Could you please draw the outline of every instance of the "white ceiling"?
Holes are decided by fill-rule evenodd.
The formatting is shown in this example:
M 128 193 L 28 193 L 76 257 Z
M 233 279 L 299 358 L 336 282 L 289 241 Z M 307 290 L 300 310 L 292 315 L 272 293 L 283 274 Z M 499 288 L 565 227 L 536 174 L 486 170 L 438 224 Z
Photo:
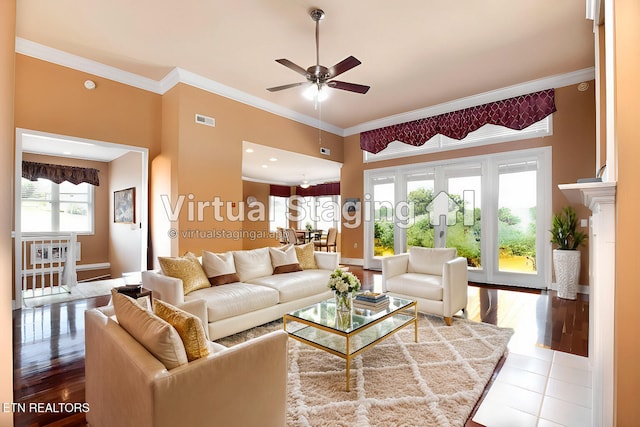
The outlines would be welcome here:
M 151 0 L 19 0 L 17 4 L 16 32 L 19 38 L 84 58 L 159 82 L 175 69 L 183 70 L 294 113 L 318 119 L 329 126 L 342 130 L 412 111 L 530 81 L 594 67 L 593 22 L 585 18 L 585 2 L 580 0 L 455 0 L 404 0 L 392 3 L 384 0 L 261 0 L 233 2 L 226 0 L 189 0 L 166 2 Z M 315 24 L 309 16 L 309 10 L 320 7 L 327 15 L 320 25 L 320 63 L 328 67 L 353 54 L 362 64 L 342 74 L 337 79 L 372 86 L 366 95 L 331 89 L 331 97 L 318 108 L 301 96 L 302 87 L 271 93 L 266 88 L 305 80 L 302 76 L 274 61 L 283 57 L 305 68 L 315 64 Z

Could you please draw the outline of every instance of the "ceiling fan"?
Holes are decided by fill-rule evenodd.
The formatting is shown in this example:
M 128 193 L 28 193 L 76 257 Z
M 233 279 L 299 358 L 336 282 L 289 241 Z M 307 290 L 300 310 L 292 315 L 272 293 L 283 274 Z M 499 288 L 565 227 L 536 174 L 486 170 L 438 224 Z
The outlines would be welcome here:
M 315 99 L 319 100 L 318 96 L 323 90 L 324 86 L 337 89 L 364 94 L 371 88 L 369 86 L 335 80 L 330 80 L 335 77 L 361 64 L 359 60 L 352 56 L 350 56 L 330 68 L 320 65 L 319 58 L 319 21 L 323 19 L 326 14 L 320 9 L 315 9 L 310 12 L 311 19 L 316 23 L 315 33 L 316 47 L 316 64 L 305 69 L 286 59 L 276 59 L 277 62 L 298 73 L 305 77 L 308 81 L 268 88 L 267 90 L 274 92 L 299 86 L 312 84 L 311 87 L 316 95 Z

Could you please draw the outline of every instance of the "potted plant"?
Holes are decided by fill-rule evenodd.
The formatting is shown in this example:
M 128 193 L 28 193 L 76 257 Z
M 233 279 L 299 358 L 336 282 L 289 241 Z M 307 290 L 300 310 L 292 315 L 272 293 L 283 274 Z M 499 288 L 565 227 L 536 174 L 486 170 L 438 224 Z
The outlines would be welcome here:
M 558 295 L 560 298 L 576 300 L 577 295 L 577 289 L 580 271 L 580 255 L 579 246 L 583 244 L 588 237 L 585 233 L 576 230 L 577 226 L 577 220 L 576 213 L 571 207 L 567 206 L 560 213 L 553 216 L 551 233 L 552 235 L 551 242 L 559 246 L 553 252 L 553 258 L 556 281 L 558 288 Z

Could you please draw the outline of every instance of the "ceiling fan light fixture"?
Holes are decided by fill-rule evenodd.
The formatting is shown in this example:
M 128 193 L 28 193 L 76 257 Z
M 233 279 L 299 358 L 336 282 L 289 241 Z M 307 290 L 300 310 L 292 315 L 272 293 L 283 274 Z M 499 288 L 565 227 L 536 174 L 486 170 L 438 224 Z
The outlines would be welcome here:
M 310 187 L 310 184 L 305 179 L 301 185 L 300 183 L 300 187 L 304 189 L 306 189 Z
M 311 101 L 322 102 L 328 98 L 329 94 L 328 88 L 323 84 L 312 84 L 303 91 L 303 96 L 307 99 Z

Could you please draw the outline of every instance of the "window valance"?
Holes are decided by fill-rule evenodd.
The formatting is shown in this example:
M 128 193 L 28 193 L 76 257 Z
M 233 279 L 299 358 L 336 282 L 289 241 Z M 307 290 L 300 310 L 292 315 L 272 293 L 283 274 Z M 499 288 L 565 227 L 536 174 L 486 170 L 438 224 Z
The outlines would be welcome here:
M 73 184 L 77 184 L 85 182 L 95 186 L 99 186 L 99 169 L 88 168 L 51 164 L 23 161 L 22 164 L 22 177 L 34 181 L 40 178 L 47 179 L 58 184 L 67 181 Z
M 327 196 L 340 195 L 340 182 L 336 182 L 332 183 L 328 183 L 313 185 L 305 189 L 299 186 L 296 187 L 296 195 L 304 197 L 309 196 Z
M 271 184 L 270 187 L 270 196 L 286 197 L 290 197 L 291 195 L 291 188 L 288 186 Z
M 421 146 L 436 134 L 440 134 L 458 140 L 462 139 L 472 132 L 487 124 L 501 125 L 514 130 L 521 130 L 541 120 L 556 111 L 554 95 L 554 88 L 468 108 L 422 119 L 364 132 L 360 136 L 360 143 L 361 149 L 375 154 L 383 150 L 394 140 L 415 146 Z

